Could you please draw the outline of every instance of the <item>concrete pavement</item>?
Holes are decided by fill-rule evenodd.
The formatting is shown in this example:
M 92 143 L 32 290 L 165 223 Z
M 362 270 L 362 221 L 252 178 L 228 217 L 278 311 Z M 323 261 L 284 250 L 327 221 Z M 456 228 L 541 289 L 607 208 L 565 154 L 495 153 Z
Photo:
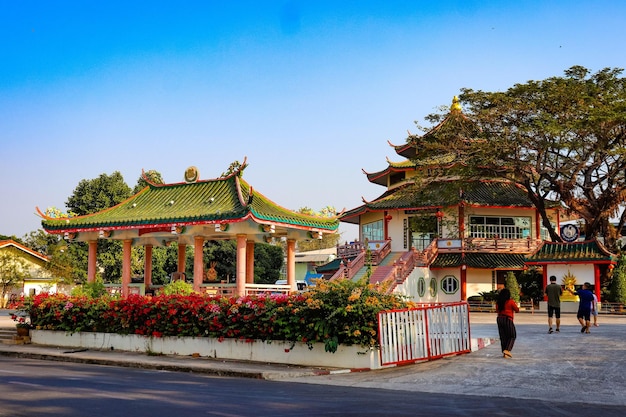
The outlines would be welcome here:
M 0 355 L 121 366 L 195 372 L 306 383 L 447 394 L 498 397 L 613 406 L 623 407 L 626 416 L 626 316 L 600 315 L 599 326 L 591 329 L 591 334 L 581 334 L 579 325 L 573 313 L 563 315 L 561 333 L 548 334 L 547 318 L 545 313 L 516 314 L 518 338 L 513 351 L 513 359 L 503 359 L 498 342 L 472 353 L 433 361 L 374 371 L 354 372 L 346 370 L 218 360 L 214 359 L 170 356 L 151 356 L 147 354 L 117 351 L 71 350 L 47 346 L 25 345 L 0 345 Z M 498 338 L 494 313 L 472 313 L 470 318 L 472 337 Z M 4 312 L 0 312 L 0 328 L 14 325 Z

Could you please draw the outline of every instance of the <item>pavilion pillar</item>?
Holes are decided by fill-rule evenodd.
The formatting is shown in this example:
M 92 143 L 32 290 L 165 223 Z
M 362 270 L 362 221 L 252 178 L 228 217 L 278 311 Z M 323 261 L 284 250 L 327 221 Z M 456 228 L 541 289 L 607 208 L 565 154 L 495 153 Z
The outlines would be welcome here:
M 123 253 L 122 276 L 122 297 L 124 298 L 128 297 L 129 293 L 129 287 L 131 280 L 131 263 L 132 243 L 132 239 L 125 239 L 123 242 Z
M 184 274 L 186 270 L 186 247 L 187 245 L 182 243 L 178 243 L 178 257 L 177 268 L 177 272 Z
M 97 240 L 90 240 L 88 243 L 88 260 L 87 283 L 94 283 L 96 280 L 97 253 Z
M 601 282 L 600 265 L 598 264 L 594 264 L 594 292 L 597 298 L 597 302 L 601 302 Z
M 153 245 L 145 245 L 144 248 L 144 285 L 146 289 L 152 286 L 152 253 Z
M 253 240 L 247 240 L 246 245 L 246 283 L 253 284 L 254 282 L 254 246 L 255 244 Z
M 243 234 L 239 234 L 235 237 L 237 238 L 236 261 L 236 296 L 245 296 L 246 272 L 246 268 L 247 260 L 246 256 L 247 248 L 247 235 Z
M 296 279 L 295 274 L 295 249 L 296 239 L 288 239 L 287 242 L 287 283 L 291 288 L 292 293 L 297 291 Z
M 199 292 L 201 285 L 203 281 L 204 269 L 203 254 L 203 250 L 204 238 L 201 236 L 194 236 L 194 269 L 193 286 L 195 291 Z

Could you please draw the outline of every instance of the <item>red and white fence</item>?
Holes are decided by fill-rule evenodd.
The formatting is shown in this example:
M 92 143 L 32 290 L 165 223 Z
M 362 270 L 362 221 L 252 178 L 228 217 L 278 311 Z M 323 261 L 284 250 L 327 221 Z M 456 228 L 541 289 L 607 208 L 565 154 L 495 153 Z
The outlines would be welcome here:
M 378 316 L 381 365 L 401 364 L 434 359 L 462 353 L 467 353 L 471 351 L 471 344 L 469 314 L 468 304 L 464 301 L 455 303 L 433 304 L 406 310 L 395 310 L 380 312 Z

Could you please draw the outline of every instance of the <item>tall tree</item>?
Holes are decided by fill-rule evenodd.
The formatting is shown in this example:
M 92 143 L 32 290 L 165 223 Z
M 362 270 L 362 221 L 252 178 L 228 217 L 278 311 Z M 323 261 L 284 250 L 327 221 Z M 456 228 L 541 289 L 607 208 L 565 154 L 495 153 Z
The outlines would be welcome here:
M 312 236 L 308 239 L 301 240 L 296 242 L 298 251 L 304 252 L 307 251 L 331 248 L 336 246 L 340 238 L 340 234 L 336 233 L 331 234 L 327 233 L 322 235 L 322 239 L 320 239 L 316 236 Z M 317 212 L 308 207 L 302 207 L 296 211 L 300 213 L 318 217 L 332 217 L 336 215 L 336 209 L 332 206 L 326 206 Z
M 617 234 L 626 221 L 626 213 L 621 210 L 626 199 L 626 81 L 622 76 L 622 68 L 606 68 L 591 75 L 585 67 L 575 66 L 565 71 L 564 76 L 517 84 L 503 92 L 487 92 L 463 88 L 460 98 L 466 114 L 480 129 L 469 147 L 459 146 L 456 150 L 463 160 L 467 177 L 486 173 L 516 182 L 527 189 L 529 197 L 542 217 L 542 223 L 554 241 L 561 241 L 560 237 L 546 213 L 546 205 L 553 201 L 560 201 L 568 213 L 584 220 L 586 238 L 602 236 L 607 246 L 614 250 Z M 611 226 L 610 219 L 619 216 L 618 228 Z M 430 151 L 436 150 L 435 144 Z
M 131 196 L 131 189 L 125 182 L 123 177 L 120 172 L 116 171 L 112 175 L 102 174 L 97 178 L 90 180 L 81 180 L 71 196 L 67 199 L 66 204 L 67 209 L 79 215 L 84 215 L 94 213 L 118 204 Z
M 4 308 L 6 301 L 6 296 L 12 288 L 23 281 L 28 275 L 28 264 L 22 257 L 18 255 L 17 251 L 12 248 L 10 248 L 0 251 L 0 307 Z
M 116 171 L 112 175 L 102 174 L 97 178 L 90 180 L 81 180 L 71 196 L 67 199 L 66 204 L 68 210 L 78 215 L 85 215 L 100 211 L 120 203 L 131 196 L 131 189 L 125 182 L 120 172 Z M 118 282 L 121 278 L 121 272 L 122 268 L 121 259 L 122 246 L 121 242 L 100 240 L 98 243 L 97 256 L 98 269 L 103 272 L 105 282 Z M 73 262 L 77 267 L 77 271 L 87 271 L 87 243 L 71 243 L 72 249 Z M 82 282 L 84 278 L 82 272 L 78 278 Z

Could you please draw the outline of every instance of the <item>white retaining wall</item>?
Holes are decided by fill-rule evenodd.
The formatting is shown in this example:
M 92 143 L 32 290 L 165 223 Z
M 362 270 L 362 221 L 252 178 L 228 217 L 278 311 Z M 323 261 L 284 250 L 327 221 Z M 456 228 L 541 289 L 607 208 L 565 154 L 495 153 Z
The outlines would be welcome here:
M 292 343 L 277 341 L 268 342 L 260 341 L 247 342 L 235 339 L 225 339 L 221 342 L 211 338 L 173 337 L 153 338 L 144 336 L 86 332 L 72 334 L 59 331 L 31 330 L 31 341 L 35 344 L 69 347 L 108 350 L 112 348 L 116 350 L 139 352 L 149 352 L 158 354 L 187 355 L 198 354 L 205 357 L 307 366 L 333 367 L 355 369 L 381 369 L 379 350 L 368 350 L 360 346 L 339 346 L 336 353 L 325 352 L 323 343 L 316 343 L 311 351 L 306 344 L 298 343 L 291 348 Z

